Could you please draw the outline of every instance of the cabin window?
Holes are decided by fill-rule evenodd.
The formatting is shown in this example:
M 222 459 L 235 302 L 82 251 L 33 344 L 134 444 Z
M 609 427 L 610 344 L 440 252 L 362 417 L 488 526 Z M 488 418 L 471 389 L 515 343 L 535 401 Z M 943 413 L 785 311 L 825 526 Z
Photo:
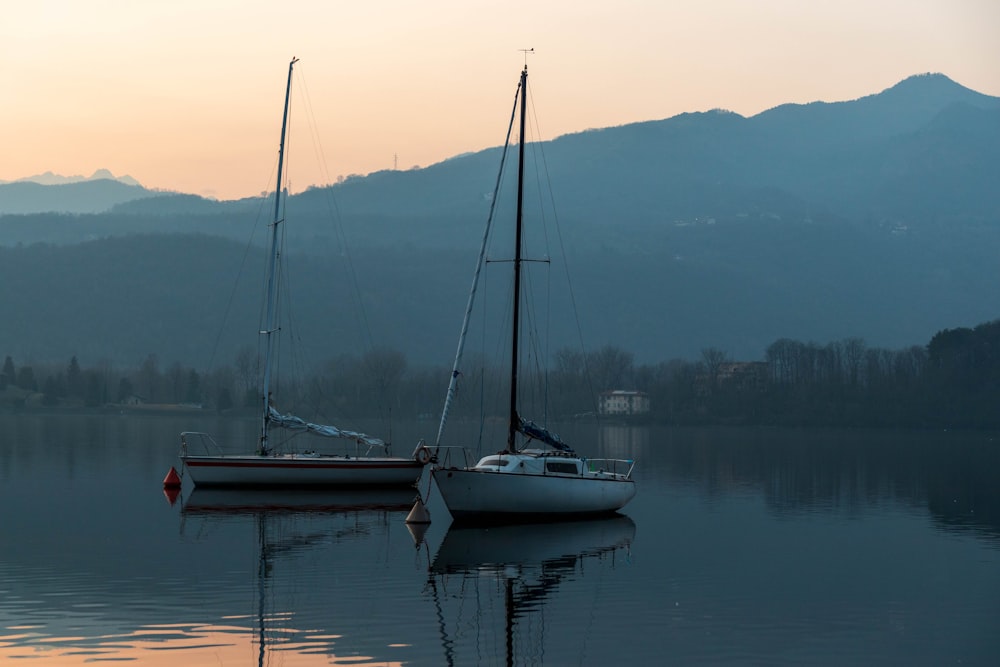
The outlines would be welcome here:
M 494 457 L 485 459 L 476 467 L 501 467 L 506 466 L 508 462 L 506 458 L 500 457 Z
M 577 464 L 573 462 L 559 461 L 550 461 L 552 460 L 546 462 L 546 468 L 547 472 L 570 474 L 578 474 L 579 472 Z

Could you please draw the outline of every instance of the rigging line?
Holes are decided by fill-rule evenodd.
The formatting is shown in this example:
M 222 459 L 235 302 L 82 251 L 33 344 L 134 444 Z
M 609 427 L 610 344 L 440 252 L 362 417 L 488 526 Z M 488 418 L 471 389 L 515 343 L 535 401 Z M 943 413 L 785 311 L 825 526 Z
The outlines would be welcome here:
M 482 321 L 480 347 L 479 353 L 480 357 L 479 388 L 479 430 L 476 445 L 476 453 L 481 455 L 484 438 L 485 430 L 486 394 L 486 333 L 488 329 L 488 318 L 485 302 L 481 309 L 482 315 Z M 488 281 L 489 273 L 488 266 L 484 277 L 483 292 L 488 294 Z
M 531 297 L 533 290 L 532 272 L 526 266 L 522 270 L 523 292 L 525 296 L 523 307 L 525 325 L 527 336 L 526 352 L 523 356 L 523 366 L 534 371 L 531 375 L 525 374 L 526 379 L 538 377 L 538 361 L 539 337 L 537 323 L 538 319 L 534 301 Z M 537 382 L 521 382 L 520 386 L 525 389 L 521 393 L 524 405 L 534 405 L 537 400 Z
M 282 146 L 283 153 L 280 157 L 285 167 L 282 176 L 283 182 L 276 182 L 275 197 L 275 212 L 276 218 L 271 224 L 280 225 L 279 234 L 274 239 L 277 248 L 272 249 L 275 255 L 274 288 L 275 295 L 287 294 L 287 273 L 285 260 L 287 227 L 286 221 L 288 200 L 291 189 L 291 149 L 293 144 L 291 140 L 293 107 L 290 98 L 287 103 L 284 139 Z M 263 345 L 268 347 L 275 367 L 273 387 L 262 387 L 262 393 L 269 392 L 279 395 L 281 386 L 282 346 L 281 326 L 283 309 L 289 307 L 287 295 L 284 299 L 279 298 L 275 299 L 272 325 L 276 328 L 261 338 Z M 265 320 L 262 308 L 261 321 Z M 267 396 L 262 396 L 262 400 L 267 400 Z
M 267 388 L 289 408 L 293 407 L 295 403 L 294 392 L 289 389 L 288 383 L 282 383 L 285 355 L 282 351 L 286 336 L 282 335 L 283 329 L 282 324 L 289 316 L 291 305 L 288 288 L 289 281 L 287 264 L 284 260 L 284 251 L 287 232 L 286 215 L 287 195 L 282 199 L 280 218 L 282 222 L 280 230 L 279 252 L 275 275 L 275 289 L 277 294 L 285 297 L 276 299 L 274 306 L 274 323 L 272 355 L 272 362 L 275 366 L 272 387 Z M 291 439 L 289 433 L 282 431 L 281 442 L 275 446 L 286 445 Z M 290 360 L 292 377 L 291 384 L 294 388 L 295 376 L 295 364 L 294 359 Z M 289 332 L 287 337 L 292 336 L 293 330 L 289 321 L 288 326 Z M 291 394 L 286 396 L 285 389 Z M 292 345 L 293 354 L 296 348 Z
M 525 378 L 534 378 L 533 381 L 519 383 L 524 389 L 521 396 L 523 405 L 537 406 L 540 388 L 537 379 L 542 376 L 541 371 L 541 353 L 543 336 L 539 324 L 540 317 L 535 297 L 536 289 L 534 273 L 530 264 L 522 267 L 523 300 L 522 307 L 524 326 L 526 333 L 525 353 L 522 359 L 522 370 L 529 370 L 533 372 Z M 534 407 L 531 413 L 535 413 Z
M 263 401 L 264 395 L 270 389 L 264 386 L 263 379 L 262 361 L 267 353 L 267 348 L 270 344 L 270 334 L 258 334 L 257 339 L 256 369 L 255 367 L 257 398 Z M 258 332 L 264 332 L 267 327 L 266 316 L 267 306 L 267 274 L 265 270 L 260 277 L 261 283 L 259 292 Z M 269 210 L 275 202 L 274 197 L 279 196 L 280 186 L 275 177 L 275 191 L 270 193 L 264 200 Z M 264 246 L 265 252 L 270 253 L 270 240 Z M 276 223 L 271 219 L 266 225 L 270 226 Z M 281 160 L 280 150 L 279 155 L 276 159 L 276 163 Z M 267 264 L 266 255 L 264 259 L 265 267 Z M 280 279 L 279 275 L 276 279 Z
M 343 265 L 351 301 L 360 322 L 363 341 L 369 353 L 374 353 L 376 349 L 372 329 L 363 300 L 358 275 L 350 245 L 342 221 L 343 220 L 332 185 L 321 188 L 323 201 L 326 206 L 329 218 L 333 223 L 334 232 L 342 250 Z M 376 397 L 380 404 L 378 408 L 382 421 L 392 420 L 385 413 L 392 410 L 385 404 L 386 396 L 380 395 Z
M 349 294 L 362 329 L 361 334 L 368 353 L 375 352 L 374 338 L 360 287 L 360 282 L 337 200 L 333 190 L 332 180 L 318 128 L 319 128 L 306 79 L 300 70 L 298 81 L 304 102 L 308 128 L 323 185 L 315 189 L 321 194 L 321 199 L 326 207 L 328 219 L 332 222 L 334 234 L 341 247 L 345 261 L 344 265 Z M 391 422 L 391 407 L 387 405 L 387 395 L 381 394 L 375 397 L 379 404 L 377 410 L 383 422 Z
M 283 261 L 281 265 L 282 294 L 284 298 L 279 301 L 284 311 L 279 313 L 279 326 L 282 319 L 288 323 L 288 336 L 291 347 L 290 354 L 292 394 L 291 400 L 297 404 L 299 399 L 297 388 L 306 376 L 302 349 L 304 345 L 303 340 L 295 323 L 294 302 L 291 297 L 292 289 L 290 264 Z M 295 144 L 290 139 L 294 128 L 291 121 L 292 108 L 290 104 L 288 131 L 288 141 L 286 141 L 286 170 L 285 197 L 282 202 L 282 219 L 285 221 L 288 202 L 291 191 L 291 167 L 293 162 L 290 158 L 291 149 Z M 296 91 L 302 91 L 299 97 L 303 99 L 307 120 L 312 118 L 311 103 L 302 70 L 300 65 L 298 72 Z M 287 249 L 287 224 L 282 224 L 281 248 Z M 312 126 L 307 122 L 311 137 L 314 133 Z M 317 414 L 314 408 L 313 414 Z
M 544 148 L 539 141 L 538 149 L 549 195 L 555 233 L 561 255 L 563 259 L 563 263 L 578 340 L 583 356 L 584 375 L 588 388 L 592 410 L 596 416 L 596 421 L 600 423 L 600 418 L 595 401 L 596 396 L 590 371 L 585 348 L 577 303 L 570 274 L 568 255 L 566 251 L 551 181 L 551 176 L 548 166 Z
M 289 353 L 291 393 L 290 402 L 297 406 L 300 400 L 311 397 L 311 392 L 302 392 L 298 389 L 305 386 L 305 381 L 308 376 L 304 350 L 306 344 L 300 332 L 301 328 L 296 324 L 297 316 L 296 301 L 290 296 L 296 292 L 292 287 L 292 278 L 293 272 L 289 262 L 281 262 L 279 266 L 280 274 L 279 284 L 282 297 L 279 301 L 277 316 L 279 332 L 283 331 L 281 325 L 284 321 L 287 325 L 287 336 L 290 347 Z M 282 225 L 282 247 L 286 246 L 287 225 Z M 321 413 L 314 401 L 311 407 L 311 414 L 316 415 Z M 279 342 L 282 338 L 279 334 L 278 338 Z M 292 438 L 288 437 L 286 441 Z
M 549 265 L 551 261 L 547 260 L 526 260 L 530 264 L 522 269 L 522 278 L 526 284 L 524 291 L 526 298 L 525 309 L 529 341 L 528 352 L 533 363 L 526 363 L 526 367 L 532 368 L 536 381 L 529 384 L 527 388 L 533 391 L 535 405 L 541 405 L 542 415 L 536 419 L 544 419 L 548 415 L 547 406 L 548 398 L 547 387 L 548 375 L 545 369 L 548 357 L 548 344 L 551 339 L 551 271 L 545 271 L 546 298 L 541 310 L 544 316 L 540 316 L 533 296 L 538 291 L 530 263 L 539 263 Z
M 544 366 L 543 395 L 543 414 L 547 422 L 549 405 L 548 403 L 549 395 L 549 372 L 552 336 L 552 280 L 551 271 L 546 271 L 545 318 L 545 325 L 544 356 L 545 362 Z
M 289 355 L 290 371 L 290 379 L 292 394 L 290 402 L 296 406 L 299 398 L 297 389 L 305 375 L 301 349 L 303 345 L 302 338 L 298 333 L 299 329 L 295 323 L 296 318 L 294 309 L 295 305 L 291 297 L 293 292 L 292 287 L 290 266 L 288 262 L 282 262 L 279 267 L 281 277 L 279 281 L 280 289 L 283 298 L 279 300 L 279 307 L 276 313 L 279 331 L 282 331 L 281 322 L 287 322 L 287 336 L 290 347 Z M 287 225 L 282 225 L 282 245 L 285 246 L 285 236 L 287 232 Z M 283 337 L 279 335 L 277 340 L 281 341 Z
M 246 267 L 248 258 L 252 247 L 254 238 L 259 228 L 261 219 L 268 208 L 267 203 L 270 198 L 264 197 L 260 201 L 252 230 L 244 250 L 237 273 L 224 310 L 223 317 L 216 335 L 209 361 L 208 369 L 213 369 L 225 326 L 235 302 L 235 296 Z M 273 178 L 277 163 L 276 157 L 268 182 Z
M 317 189 L 322 192 L 322 201 L 326 206 L 328 217 L 333 223 L 334 233 L 342 249 L 345 260 L 345 270 L 352 301 L 361 324 L 363 339 L 369 353 L 375 352 L 374 337 L 361 294 L 360 284 L 349 244 L 337 201 L 332 189 L 330 175 L 319 133 L 314 109 L 306 80 L 300 73 L 299 79 L 301 94 L 306 106 L 307 125 L 316 158 L 325 186 Z M 378 410 L 381 420 L 391 422 L 391 411 L 385 404 L 386 396 L 382 393 L 375 398 L 380 403 Z M 305 365 L 300 355 L 294 359 L 298 364 L 295 369 L 303 378 Z M 325 411 L 314 402 L 312 412 L 321 416 L 325 416 Z
M 304 102 L 308 122 L 307 125 L 312 141 L 313 149 L 316 155 L 317 165 L 320 170 L 323 184 L 329 184 L 331 181 L 325 156 L 319 136 L 318 127 L 315 117 L 315 113 L 304 72 L 300 65 L 298 78 L 299 86 Z
M 313 142 L 313 147 L 324 184 L 320 189 L 330 218 L 334 223 L 334 230 L 338 240 L 341 244 L 347 263 L 349 281 L 352 289 L 352 295 L 361 320 L 369 351 L 373 351 L 375 346 L 371 328 L 361 295 L 361 291 L 354 264 L 336 197 L 333 192 L 332 180 L 320 137 L 314 111 L 309 93 L 304 80 L 302 82 L 303 94 L 306 101 L 306 111 L 308 118 L 308 125 Z
M 536 183 L 537 194 L 539 199 L 538 209 L 541 219 L 541 227 L 547 259 L 542 261 L 549 262 L 551 244 L 548 233 L 549 224 L 546 215 L 546 210 L 542 197 L 543 190 L 541 178 L 541 172 L 538 167 L 541 162 L 544 166 L 544 143 L 541 139 L 542 135 L 537 115 L 537 107 L 534 102 L 534 87 L 529 91 L 528 102 L 530 111 L 531 125 L 534 129 L 536 141 L 531 144 L 532 155 L 536 157 L 532 162 Z M 551 351 L 549 345 L 552 339 L 551 331 L 552 301 L 552 272 L 546 272 L 546 287 L 545 332 L 544 345 L 539 345 L 539 353 L 544 348 L 546 361 Z M 548 373 L 546 369 L 542 375 L 542 402 L 543 418 L 547 419 L 548 413 Z M 554 216 L 555 212 L 554 201 L 550 182 L 547 183 Z
M 370 350 L 374 349 L 374 341 L 370 324 L 361 294 L 360 286 L 351 249 L 347 239 L 346 232 L 340 222 L 342 218 L 332 186 L 323 188 L 324 201 L 331 219 L 335 221 L 335 232 L 341 245 L 351 290 L 351 296 L 354 301 L 354 305 L 358 312 L 366 341 Z
M 501 363 L 509 360 L 509 348 L 507 343 L 512 331 L 513 293 L 513 281 L 511 280 L 507 283 L 507 289 L 504 301 L 504 310 L 499 313 L 499 324 L 489 328 L 499 333 L 494 341 L 494 349 L 490 357 L 495 365 L 496 372 L 494 389 L 498 392 L 502 392 L 501 382 L 507 379 L 499 370 L 506 364 Z
M 468 300 L 454 362 L 437 435 L 436 446 L 440 446 L 450 406 L 457 388 L 457 381 L 471 314 L 475 303 L 475 295 L 487 248 L 490 241 L 490 234 L 507 156 L 517 110 L 521 84 L 520 79 L 515 94 L 505 140 L 501 154 L 501 160 L 491 200 L 489 213 L 484 231 L 471 289 Z
M 528 101 L 531 113 L 532 126 L 537 139 L 530 144 L 531 153 L 542 156 L 541 161 L 537 156 L 532 162 L 536 181 L 537 195 L 539 199 L 539 211 L 542 221 L 540 228 L 542 232 L 546 248 L 550 248 L 550 242 L 548 236 L 548 226 L 546 216 L 546 211 L 542 197 L 541 171 L 537 168 L 540 163 L 544 164 L 544 143 L 541 138 L 541 132 L 537 117 L 537 110 L 533 100 L 533 89 L 529 93 Z M 551 205 L 554 212 L 554 202 L 551 195 L 551 183 L 547 182 Z

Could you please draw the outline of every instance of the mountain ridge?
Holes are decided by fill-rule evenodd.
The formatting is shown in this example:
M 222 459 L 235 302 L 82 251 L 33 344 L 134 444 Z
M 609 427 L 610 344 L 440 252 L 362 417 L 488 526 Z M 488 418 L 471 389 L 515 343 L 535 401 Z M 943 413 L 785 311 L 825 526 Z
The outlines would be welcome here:
M 613 135 L 612 142 L 628 144 L 642 141 L 689 151 L 688 157 L 697 157 L 697 149 L 708 146 L 718 151 L 721 141 L 736 140 L 735 149 L 754 149 L 771 142 L 776 131 L 795 140 L 811 136 L 811 146 L 834 147 L 916 131 L 950 103 L 963 102 L 982 108 L 1000 108 L 1000 99 L 967 88 L 940 73 L 924 73 L 910 76 L 880 92 L 845 101 L 782 104 L 748 117 L 722 109 L 703 112 L 685 112 L 671 117 L 565 134 L 543 143 L 555 146 L 582 140 L 592 142 L 604 134 Z M 196 197 L 190 194 L 146 189 L 129 176 L 115 178 L 108 170 L 98 170 L 91 176 L 58 176 L 50 172 L 9 182 L 0 182 L 0 214 L 46 212 L 86 213 L 107 210 L 130 201 L 157 196 L 171 195 Z M 382 181 L 387 173 L 418 181 L 427 175 L 441 172 L 478 173 L 468 165 L 476 165 L 500 149 L 496 146 L 452 157 L 420 169 L 405 171 L 386 170 L 349 178 L 337 185 L 314 186 L 293 197 L 301 197 L 315 190 L 357 187 L 362 182 Z M 106 194 L 107 204 L 98 209 L 92 199 L 77 207 L 68 202 L 61 208 L 52 208 L 52 202 L 69 201 L 69 197 L 45 191 L 14 192 L 8 188 L 18 183 L 32 182 L 47 186 L 94 182 L 112 180 L 136 187 L 130 196 Z M 668 143 L 678 138 L 687 140 L 679 146 Z M 243 202 L 253 197 L 224 201 Z M 699 136 L 702 143 L 690 143 Z M 199 198 L 208 203 L 216 200 Z
M 749 118 L 718 110 L 565 135 L 539 144 L 539 166 L 527 179 L 526 202 L 540 199 L 539 183 L 550 184 L 558 200 L 558 238 L 566 249 L 575 292 L 592 308 L 581 318 L 589 346 L 616 344 L 646 361 L 693 356 L 711 346 L 742 359 L 758 359 L 768 344 L 782 337 L 814 342 L 859 337 L 886 348 L 927 342 L 937 330 L 995 320 L 1000 314 L 1000 271 L 994 251 L 1000 242 L 1000 99 L 970 91 L 941 75 L 913 77 L 879 93 L 849 102 L 777 108 Z M 269 214 L 263 198 L 215 202 L 191 195 L 148 191 L 150 196 L 119 202 L 103 212 L 9 214 L 0 216 L 1 270 L 0 310 L 18 327 L 0 328 L 0 350 L 35 359 L 65 358 L 86 338 L 88 355 L 106 352 L 134 364 L 142 350 L 189 363 L 214 344 L 203 328 L 180 328 L 187 310 L 205 323 L 230 287 L 223 274 L 206 274 L 201 263 L 232 265 L 239 253 L 260 253 Z M 287 257 L 311 267 L 306 291 L 315 304 L 343 282 L 323 274 L 352 256 L 361 270 L 360 289 L 381 344 L 397 347 L 416 363 L 449 363 L 475 253 L 489 209 L 500 149 L 493 147 L 411 171 L 382 171 L 296 194 L 286 201 Z M 316 325 L 333 331 L 343 326 L 337 306 L 308 312 Z M 498 217 L 507 220 L 510 197 L 507 189 L 498 194 Z M 91 275 L 96 266 L 119 272 L 97 284 Z M 256 300 L 241 291 L 240 312 L 251 313 Z M 571 323 L 573 314 L 561 310 L 553 321 Z M 46 255 L 36 244 L 64 247 Z
M 115 176 L 109 169 L 99 168 L 89 176 L 77 175 L 65 176 L 49 171 L 31 176 L 19 178 L 12 181 L 0 180 L 0 184 L 23 182 L 30 182 L 42 185 L 57 185 L 98 180 L 114 180 L 131 186 L 141 186 L 140 182 L 129 175 Z

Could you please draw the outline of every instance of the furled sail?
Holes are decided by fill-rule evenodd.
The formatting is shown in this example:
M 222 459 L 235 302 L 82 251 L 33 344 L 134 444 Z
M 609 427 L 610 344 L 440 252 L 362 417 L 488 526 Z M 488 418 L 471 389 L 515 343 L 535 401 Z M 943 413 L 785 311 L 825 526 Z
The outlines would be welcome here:
M 562 441 L 557 434 L 552 433 L 531 421 L 519 417 L 519 426 L 518 431 L 528 437 L 545 443 L 554 448 L 567 452 L 572 453 L 573 449 L 567 444 Z
M 270 407 L 268 421 L 269 425 L 273 425 L 291 430 L 306 431 L 322 436 L 349 439 L 373 446 L 385 446 L 385 441 L 362 433 L 338 429 L 336 426 L 318 424 L 307 422 L 301 418 L 290 414 L 281 414 L 274 407 Z

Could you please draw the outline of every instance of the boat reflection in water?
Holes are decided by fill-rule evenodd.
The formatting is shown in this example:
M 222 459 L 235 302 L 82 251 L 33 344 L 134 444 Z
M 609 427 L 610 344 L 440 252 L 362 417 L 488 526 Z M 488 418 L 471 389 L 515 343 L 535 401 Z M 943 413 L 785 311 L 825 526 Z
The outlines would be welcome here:
M 493 664 L 589 663 L 602 660 L 599 655 L 615 656 L 618 648 L 605 643 L 618 641 L 595 631 L 581 635 L 580 621 L 600 627 L 600 619 L 594 619 L 596 590 L 615 587 L 609 576 L 615 569 L 628 564 L 636 527 L 628 516 L 618 515 L 602 518 L 552 523 L 508 524 L 483 528 L 451 526 L 429 567 L 427 590 L 435 604 L 446 665 Z M 607 600 L 602 599 L 600 610 L 608 609 Z
M 294 513 L 326 513 L 330 514 L 360 512 L 387 511 L 407 511 L 412 504 L 415 494 L 415 490 L 403 488 L 334 490 L 312 489 L 293 490 L 283 489 L 260 489 L 196 488 L 190 493 L 181 510 L 182 516 L 221 514 L 226 515 L 244 515 Z
M 305 598 L 330 591 L 331 580 L 323 563 L 317 571 L 307 563 L 325 550 L 340 554 L 344 561 L 371 564 L 391 556 L 370 553 L 369 546 L 388 549 L 387 543 L 380 539 L 372 540 L 373 534 L 388 533 L 393 522 L 401 521 L 414 501 L 414 489 L 292 490 L 264 489 L 255 490 L 195 488 L 181 507 L 181 533 L 201 541 L 212 532 L 212 525 L 255 530 L 257 538 L 256 597 L 254 614 L 229 616 L 233 626 L 245 625 L 252 634 L 257 664 L 263 666 L 280 651 L 283 660 L 300 660 L 311 654 L 331 658 L 341 651 L 344 628 L 335 633 L 317 629 L 321 627 L 337 627 L 337 621 L 317 620 L 327 613 L 336 613 L 330 606 L 321 602 L 310 604 Z M 352 594 L 341 591 L 341 597 L 347 607 Z M 357 656 L 358 648 L 347 648 L 347 653 Z M 290 606 L 289 597 L 294 597 L 296 603 Z

